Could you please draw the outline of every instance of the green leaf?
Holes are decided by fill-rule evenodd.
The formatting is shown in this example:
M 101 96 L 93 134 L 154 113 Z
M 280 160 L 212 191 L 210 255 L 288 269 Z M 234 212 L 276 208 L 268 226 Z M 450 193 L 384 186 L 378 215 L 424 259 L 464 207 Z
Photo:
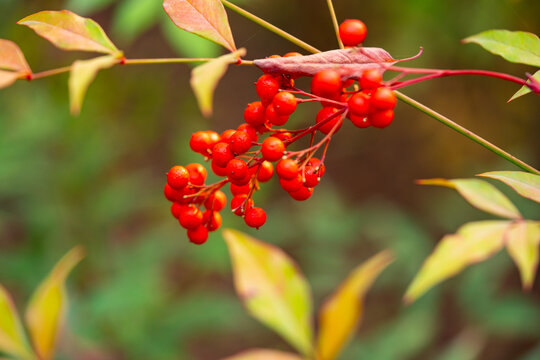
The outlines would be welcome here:
M 539 259 L 540 231 L 540 223 L 529 221 L 519 221 L 512 225 L 508 232 L 506 245 L 508 252 L 514 261 L 520 272 L 523 288 L 529 291 L 534 282 Z
M 16 309 L 8 292 L 0 285 L 0 353 L 11 355 L 20 358 L 33 358 L 32 352 L 29 346 Z
M 23 54 L 18 45 L 13 42 L 8 40 L 0 39 L 0 70 L 10 70 L 19 73 L 30 74 L 31 70 Z
M 457 274 L 469 265 L 486 260 L 500 250 L 504 245 L 504 236 L 511 222 L 507 221 L 481 221 L 466 224 L 460 228 L 456 234 L 446 235 L 439 243 L 433 252 L 424 262 L 420 270 L 408 288 L 404 297 L 405 302 L 410 303 L 414 301 L 435 285 L 444 280 Z
M 225 358 L 222 360 L 302 360 L 303 358 L 295 354 L 280 351 L 264 349 L 250 349 L 237 354 L 230 357 Z
M 164 9 L 176 26 L 187 31 L 194 33 L 202 37 L 215 42 L 233 52 L 236 48 L 228 20 L 227 14 L 220 0 L 164 0 L 163 5 Z
M 116 64 L 119 61 L 113 56 L 108 55 L 88 60 L 79 60 L 74 62 L 71 69 L 69 80 L 70 107 L 72 115 L 77 115 L 80 113 L 84 98 L 84 97 L 89 86 L 95 78 L 99 70 L 109 68 Z
M 59 48 L 65 50 L 76 50 L 97 52 L 115 55 L 119 55 L 120 52 L 107 36 L 99 24 L 91 19 L 85 18 L 67 10 L 60 11 L 42 11 L 19 20 L 18 24 L 25 25 L 33 29 L 39 35 L 45 38 Z
M 212 115 L 212 107 L 213 95 L 219 81 L 225 73 L 229 64 L 233 63 L 238 59 L 246 54 L 246 50 L 242 48 L 232 53 L 224 55 L 208 62 L 193 69 L 191 76 L 190 83 L 195 94 L 200 108 L 203 115 L 208 116 Z
M 463 40 L 464 43 L 477 43 L 489 52 L 501 56 L 508 61 L 512 62 L 525 64 L 540 67 L 540 39 L 534 34 L 527 32 L 519 31 L 497 30 L 489 30 L 476 35 L 471 36 Z
M 234 282 L 237 293 L 250 313 L 257 319 L 281 335 L 302 354 L 309 356 L 312 351 L 312 332 L 311 315 L 312 303 L 309 285 L 292 260 L 281 249 L 266 243 L 259 241 L 240 232 L 228 229 L 223 232 L 229 251 L 233 266 Z
M 423 180 L 418 180 L 417 183 L 423 185 L 428 185 L 445 186 L 457 190 L 462 197 L 475 207 L 483 211 L 502 217 L 516 219 L 521 218 L 521 214 L 515 206 L 505 195 L 492 185 L 485 181 L 477 179 L 455 179 L 451 180 L 441 179 L 427 179 Z
M 524 85 L 508 100 L 508 102 L 512 101 L 518 98 L 531 92 L 531 89 L 528 87 Z M 540 82 L 540 70 L 531 76 L 537 81 Z
M 11 85 L 17 80 L 19 76 L 18 73 L 10 71 L 6 71 L 0 70 L 0 89 L 7 87 Z
M 393 255 L 388 251 L 383 251 L 356 268 L 324 304 L 319 313 L 319 333 L 317 345 L 317 351 L 318 355 L 321 360 L 332 360 L 336 358 L 347 342 L 361 319 L 363 314 L 363 301 L 367 292 L 378 276 L 393 260 Z
M 40 359 L 45 360 L 52 359 L 59 332 L 63 325 L 68 306 L 68 300 L 65 287 L 65 282 L 67 277 L 73 268 L 81 261 L 84 256 L 84 252 L 81 247 L 76 247 L 70 251 L 59 261 L 46 279 L 41 283 L 32 297 L 28 306 L 26 314 L 26 323 L 30 333 L 34 347 Z
M 115 0 L 69 0 L 67 3 L 66 7 L 80 14 L 89 14 L 94 13 L 105 8 L 112 3 L 117 1 Z
M 519 194 L 524 197 L 540 203 L 540 177 L 539 175 L 518 171 L 494 171 L 477 175 L 498 180 L 509 186 Z

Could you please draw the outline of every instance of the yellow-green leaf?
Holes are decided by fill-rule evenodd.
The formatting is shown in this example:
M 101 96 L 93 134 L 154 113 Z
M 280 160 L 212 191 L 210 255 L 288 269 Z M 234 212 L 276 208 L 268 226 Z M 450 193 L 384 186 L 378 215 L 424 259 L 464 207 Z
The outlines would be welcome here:
M 225 73 L 229 64 L 234 63 L 241 57 L 246 55 L 246 49 L 240 49 L 233 53 L 227 54 L 210 61 L 193 69 L 190 82 L 197 99 L 200 108 L 203 115 L 208 116 L 212 115 L 212 109 L 213 95 L 219 81 Z
M 16 309 L 8 292 L 0 285 L 0 352 L 20 358 L 27 358 L 32 357 L 32 352 L 30 349 Z
M 383 251 L 370 259 L 356 268 L 324 304 L 319 313 L 319 333 L 317 347 L 318 358 L 322 360 L 332 360 L 337 357 L 352 334 L 363 315 L 363 301 L 367 292 L 381 272 L 393 261 L 393 257 L 390 251 Z
M 76 247 L 66 254 L 56 265 L 50 274 L 39 286 L 33 295 L 28 306 L 25 319 L 35 349 L 41 360 L 48 360 L 53 358 L 55 346 L 60 332 L 64 322 L 68 306 L 68 300 L 65 287 L 65 282 L 67 277 L 73 268 L 81 261 L 84 256 L 84 250 L 80 247 Z
M 88 60 L 79 60 L 74 62 L 71 68 L 69 80 L 70 108 L 72 114 L 77 115 L 80 113 L 86 92 L 89 86 L 95 78 L 99 70 L 109 68 L 116 64 L 119 61 L 113 56 L 108 55 Z
M 527 32 L 519 31 L 497 30 L 489 30 L 476 35 L 471 36 L 463 40 L 464 43 L 477 43 L 489 52 L 501 56 L 508 61 L 512 62 L 525 64 L 540 67 L 540 39 L 534 34 Z
M 311 315 L 312 303 L 309 285 L 293 261 L 280 249 L 272 245 L 257 240 L 243 233 L 228 229 L 223 232 L 229 251 L 233 266 L 234 280 L 236 291 L 250 313 L 265 325 L 271 328 L 282 336 L 301 353 L 307 356 L 312 353 L 312 328 Z
M 477 175 L 498 180 L 509 186 L 519 194 L 524 197 L 540 203 L 540 175 L 538 175 L 520 171 L 494 171 Z
M 509 102 L 514 100 L 518 98 L 531 92 L 531 89 L 528 87 L 524 85 L 507 101 Z M 533 78 L 540 83 L 540 70 L 539 70 L 534 74 L 532 76 Z
M 514 261 L 520 272 L 523 288 L 528 291 L 533 285 L 539 260 L 540 230 L 540 223 L 531 221 L 518 221 L 510 227 L 506 243 L 506 247 L 510 255 Z
M 515 206 L 505 195 L 492 185 L 485 181 L 477 179 L 455 179 L 451 180 L 441 179 L 427 179 L 417 181 L 418 184 L 425 185 L 433 185 L 450 187 L 457 190 L 463 198 L 475 207 L 483 211 L 502 217 L 516 219 L 521 218 L 521 214 Z
M 220 0 L 164 0 L 163 5 L 164 9 L 176 26 L 187 31 L 198 35 L 225 47 L 232 52 L 236 50 L 235 44 L 229 24 L 227 14 Z
M 225 358 L 222 360 L 302 360 L 303 358 L 295 354 L 280 351 L 264 349 L 250 349 L 237 354 L 230 357 Z
M 109 54 L 118 55 L 120 52 L 107 36 L 99 24 L 91 19 L 82 17 L 68 10 L 60 11 L 44 11 L 33 14 L 20 20 L 18 24 L 25 25 L 33 29 L 39 35 L 45 38 L 59 48 L 65 50 L 75 50 L 97 52 Z
M 466 224 L 460 228 L 456 234 L 446 235 L 437 245 L 434 251 L 425 261 L 407 290 L 404 298 L 407 303 L 413 302 L 415 300 L 435 285 L 444 280 L 457 274 L 469 265 L 486 260 L 500 250 L 504 246 L 505 234 L 509 227 L 510 221 L 481 221 Z
M 7 87 L 11 85 L 17 80 L 19 76 L 16 72 L 0 70 L 0 89 Z
M 14 71 L 18 73 L 23 73 L 30 74 L 31 70 L 24 56 L 18 45 L 13 42 L 8 40 L 0 39 L 0 70 L 9 70 Z

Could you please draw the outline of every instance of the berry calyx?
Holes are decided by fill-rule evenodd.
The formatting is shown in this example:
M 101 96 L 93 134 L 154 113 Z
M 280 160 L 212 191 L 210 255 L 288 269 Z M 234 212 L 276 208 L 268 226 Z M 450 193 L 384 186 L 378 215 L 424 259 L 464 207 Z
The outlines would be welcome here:
M 261 227 L 266 221 L 266 215 L 265 211 L 261 208 L 257 207 L 253 207 L 246 211 L 246 213 L 244 219 L 245 223 L 250 227 L 256 228 L 257 229 Z
M 345 46 L 356 46 L 360 44 L 364 41 L 367 34 L 367 29 L 365 24 L 361 21 L 357 19 L 348 19 L 340 24 L 339 29 L 339 35 L 341 40 Z

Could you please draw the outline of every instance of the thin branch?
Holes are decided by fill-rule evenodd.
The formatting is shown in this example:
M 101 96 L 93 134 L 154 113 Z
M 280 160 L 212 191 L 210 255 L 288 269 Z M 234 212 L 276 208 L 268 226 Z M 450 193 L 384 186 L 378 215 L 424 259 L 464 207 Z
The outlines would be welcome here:
M 339 27 L 332 0 L 327 0 L 327 2 L 334 29 L 336 34 L 337 39 L 339 46 L 340 49 L 344 49 L 344 46 L 339 34 Z

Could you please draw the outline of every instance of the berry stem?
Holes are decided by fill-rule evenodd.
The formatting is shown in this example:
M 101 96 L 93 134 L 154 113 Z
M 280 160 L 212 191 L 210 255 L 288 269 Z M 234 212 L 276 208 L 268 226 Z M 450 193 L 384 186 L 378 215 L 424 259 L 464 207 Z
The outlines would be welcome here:
M 507 152 L 481 137 L 432 109 L 409 97 L 398 91 L 394 91 L 398 99 L 422 112 L 470 139 L 510 162 L 520 168 L 528 172 L 540 175 L 540 171 L 529 165 Z
M 332 0 L 327 0 L 327 3 L 332 21 L 333 25 L 336 35 L 339 46 L 340 49 L 344 49 L 344 46 L 339 34 L 339 26 L 335 12 Z
M 307 51 L 313 53 L 317 53 L 321 52 L 321 51 L 279 28 L 251 13 L 226 0 L 220 0 L 225 6 L 248 19 L 256 23 L 274 33 L 284 38 Z

